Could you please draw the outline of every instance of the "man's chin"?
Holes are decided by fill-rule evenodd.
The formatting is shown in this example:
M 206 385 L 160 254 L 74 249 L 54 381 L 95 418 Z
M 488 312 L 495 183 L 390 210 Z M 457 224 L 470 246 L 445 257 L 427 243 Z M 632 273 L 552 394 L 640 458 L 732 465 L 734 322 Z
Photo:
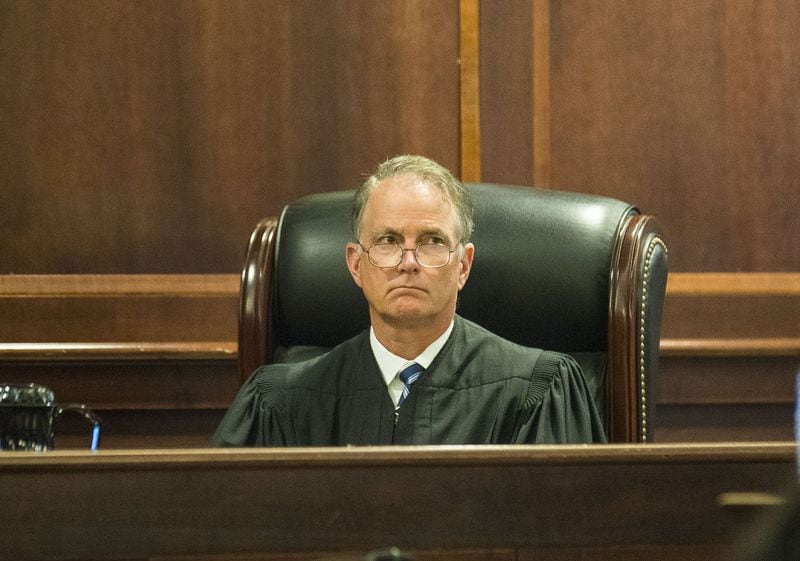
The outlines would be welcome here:
M 419 307 L 409 307 L 399 307 L 391 310 L 384 314 L 384 319 L 387 323 L 399 326 L 402 325 L 406 326 L 429 322 L 432 315 Z

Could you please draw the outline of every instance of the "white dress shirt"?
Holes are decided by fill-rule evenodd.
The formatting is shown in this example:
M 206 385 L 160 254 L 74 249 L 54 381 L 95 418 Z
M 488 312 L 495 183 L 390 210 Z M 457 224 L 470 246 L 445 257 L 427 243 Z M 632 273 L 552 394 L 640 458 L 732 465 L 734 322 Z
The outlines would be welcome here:
M 455 323 L 451 321 L 450 325 L 441 336 L 434 341 L 417 357 L 410 361 L 392 353 L 382 345 L 375 335 L 374 328 L 370 327 L 370 342 L 372 350 L 385 382 L 390 396 L 396 407 L 402 393 L 404 385 L 397 374 L 414 361 L 427 369 L 444 345 L 453 329 Z

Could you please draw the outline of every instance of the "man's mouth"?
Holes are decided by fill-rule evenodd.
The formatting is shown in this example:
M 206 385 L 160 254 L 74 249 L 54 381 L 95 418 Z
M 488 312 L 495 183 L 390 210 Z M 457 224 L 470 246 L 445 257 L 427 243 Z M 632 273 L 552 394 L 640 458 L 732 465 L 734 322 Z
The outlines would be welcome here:
M 408 286 L 402 285 L 404 286 L 398 286 L 391 289 L 390 288 L 390 292 L 392 292 L 398 290 L 402 290 L 417 291 L 424 292 L 424 289 L 414 286 Z

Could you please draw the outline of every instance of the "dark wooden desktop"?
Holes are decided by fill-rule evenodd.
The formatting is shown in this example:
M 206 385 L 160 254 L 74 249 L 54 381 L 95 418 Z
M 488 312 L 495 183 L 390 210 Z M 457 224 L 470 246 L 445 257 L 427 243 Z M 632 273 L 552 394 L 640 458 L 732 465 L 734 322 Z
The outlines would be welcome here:
M 335 449 L 217 449 L 23 453 L 0 453 L 0 485 L 4 504 L 0 512 L 0 559 L 293 559 L 361 559 L 367 551 L 395 546 L 416 553 L 417 560 L 521 561 L 583 559 L 725 559 L 744 522 L 741 505 L 775 502 L 796 478 L 795 447 L 789 443 L 750 444 L 628 445 L 509 447 L 386 447 Z

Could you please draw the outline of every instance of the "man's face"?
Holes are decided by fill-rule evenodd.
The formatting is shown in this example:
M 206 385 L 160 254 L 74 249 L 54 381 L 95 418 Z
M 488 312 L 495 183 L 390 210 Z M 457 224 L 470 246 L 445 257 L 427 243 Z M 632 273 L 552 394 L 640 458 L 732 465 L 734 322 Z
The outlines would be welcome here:
M 380 268 L 371 264 L 365 251 L 352 242 L 347 245 L 347 264 L 355 283 L 361 287 L 368 302 L 373 325 L 379 320 L 394 327 L 413 327 L 418 325 L 447 324 L 454 316 L 458 291 L 464 286 L 469 273 L 474 253 L 473 244 L 458 245 L 459 237 L 457 216 L 452 206 L 445 198 L 441 190 L 410 173 L 385 180 L 374 189 L 364 209 L 359 242 L 366 250 L 376 243 L 396 243 L 404 248 L 411 249 L 426 241 L 439 242 L 455 250 L 446 266 L 439 268 L 425 268 L 418 264 L 412 251 L 405 251 L 400 265 L 390 268 Z

